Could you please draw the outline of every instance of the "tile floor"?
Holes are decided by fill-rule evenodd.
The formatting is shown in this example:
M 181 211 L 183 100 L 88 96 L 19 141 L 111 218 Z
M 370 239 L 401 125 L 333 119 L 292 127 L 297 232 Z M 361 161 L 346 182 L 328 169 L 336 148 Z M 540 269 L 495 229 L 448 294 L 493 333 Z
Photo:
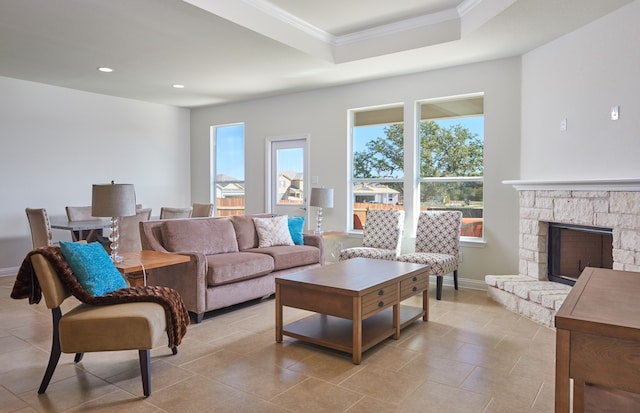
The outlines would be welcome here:
M 390 339 L 364 353 L 362 365 L 352 365 L 350 355 L 323 349 L 288 338 L 280 345 L 274 341 L 274 300 L 270 299 L 211 314 L 201 324 L 191 324 L 176 357 L 164 346 L 152 350 L 152 395 L 143 399 L 136 351 L 86 354 L 81 362 L 74 366 L 73 355 L 63 354 L 46 394 L 38 395 L 37 390 L 47 363 L 50 345 L 51 317 L 44 303 L 30 306 L 26 300 L 9 299 L 14 277 L 0 277 L 0 412 L 181 412 L 346 412 L 353 413 L 379 411 L 396 412 L 553 412 L 555 332 L 504 309 L 489 299 L 484 291 L 445 288 L 442 301 L 435 301 L 435 287 L 430 292 L 430 322 L 418 321 L 403 331 L 398 341 Z M 304 316 L 306 312 L 285 308 L 285 323 Z M 413 297 L 411 304 L 421 306 L 421 297 Z

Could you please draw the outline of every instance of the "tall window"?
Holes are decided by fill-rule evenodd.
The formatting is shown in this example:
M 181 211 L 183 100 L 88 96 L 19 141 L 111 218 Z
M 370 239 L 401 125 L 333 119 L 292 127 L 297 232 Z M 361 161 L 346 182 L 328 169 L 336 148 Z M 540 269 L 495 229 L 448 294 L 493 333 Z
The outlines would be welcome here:
M 211 127 L 211 157 L 212 161 L 211 186 L 211 201 L 215 206 L 215 216 L 243 215 L 245 211 L 245 197 L 244 124 L 230 124 Z
M 404 140 L 403 105 L 357 110 L 352 111 L 352 168 L 351 183 L 353 206 L 353 229 L 363 229 L 366 211 L 373 208 L 396 209 L 405 209 L 404 200 L 406 194 L 412 195 L 412 199 L 419 200 L 420 210 L 460 210 L 463 214 L 462 237 L 483 238 L 483 217 L 484 125 L 483 96 L 478 94 L 419 102 L 417 106 L 415 139 Z M 409 165 L 404 164 L 405 151 L 416 154 L 416 159 Z M 417 177 L 417 182 L 405 182 L 404 175 Z M 406 205 L 407 213 L 413 213 L 413 205 Z
M 403 209 L 404 195 L 403 181 L 404 175 L 404 166 L 403 106 L 396 105 L 353 112 L 352 145 L 353 150 L 352 171 L 353 229 L 363 229 L 367 209 Z
M 484 140 L 483 96 L 468 96 L 460 98 L 451 98 L 422 102 L 419 106 L 420 119 L 418 136 L 420 152 L 419 165 L 420 189 L 420 210 L 460 210 L 463 214 L 461 236 L 479 238 L 483 237 L 483 180 L 484 160 L 483 156 Z

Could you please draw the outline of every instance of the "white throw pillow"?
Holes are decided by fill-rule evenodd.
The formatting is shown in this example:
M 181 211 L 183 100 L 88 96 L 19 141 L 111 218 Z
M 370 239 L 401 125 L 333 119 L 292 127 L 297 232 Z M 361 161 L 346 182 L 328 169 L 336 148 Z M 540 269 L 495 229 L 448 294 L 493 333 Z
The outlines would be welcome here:
M 259 248 L 286 245 L 295 245 L 290 234 L 288 224 L 288 217 L 285 215 L 268 218 L 253 218 L 254 223 L 259 237 Z

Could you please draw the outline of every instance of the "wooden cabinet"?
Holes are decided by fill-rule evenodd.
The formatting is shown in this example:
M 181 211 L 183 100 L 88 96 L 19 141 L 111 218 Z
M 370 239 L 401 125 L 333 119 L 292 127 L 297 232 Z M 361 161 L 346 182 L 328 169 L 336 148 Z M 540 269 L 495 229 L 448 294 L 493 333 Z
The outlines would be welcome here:
M 570 379 L 573 379 L 573 412 L 629 411 L 640 412 L 640 273 L 586 267 L 556 315 L 556 387 L 555 412 L 570 412 Z

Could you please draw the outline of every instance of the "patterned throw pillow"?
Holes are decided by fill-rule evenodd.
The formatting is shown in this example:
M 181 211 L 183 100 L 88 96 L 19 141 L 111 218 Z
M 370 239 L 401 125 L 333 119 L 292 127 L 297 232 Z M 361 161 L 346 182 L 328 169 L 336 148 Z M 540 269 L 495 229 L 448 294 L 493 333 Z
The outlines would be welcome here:
M 113 291 L 123 288 L 129 287 L 123 277 L 114 265 L 104 248 L 100 243 L 94 242 L 87 244 L 83 244 L 72 242 L 64 242 L 60 241 L 60 247 L 62 254 L 68 263 L 71 269 L 84 289 L 92 296 L 102 296 Z
M 296 217 L 288 217 L 288 225 L 290 234 L 293 241 L 295 245 L 304 245 L 304 238 L 303 234 L 305 218 L 304 216 L 298 216 Z
M 253 218 L 259 239 L 259 248 L 286 245 L 294 245 L 294 243 L 289 232 L 288 219 L 286 215 L 269 218 Z

